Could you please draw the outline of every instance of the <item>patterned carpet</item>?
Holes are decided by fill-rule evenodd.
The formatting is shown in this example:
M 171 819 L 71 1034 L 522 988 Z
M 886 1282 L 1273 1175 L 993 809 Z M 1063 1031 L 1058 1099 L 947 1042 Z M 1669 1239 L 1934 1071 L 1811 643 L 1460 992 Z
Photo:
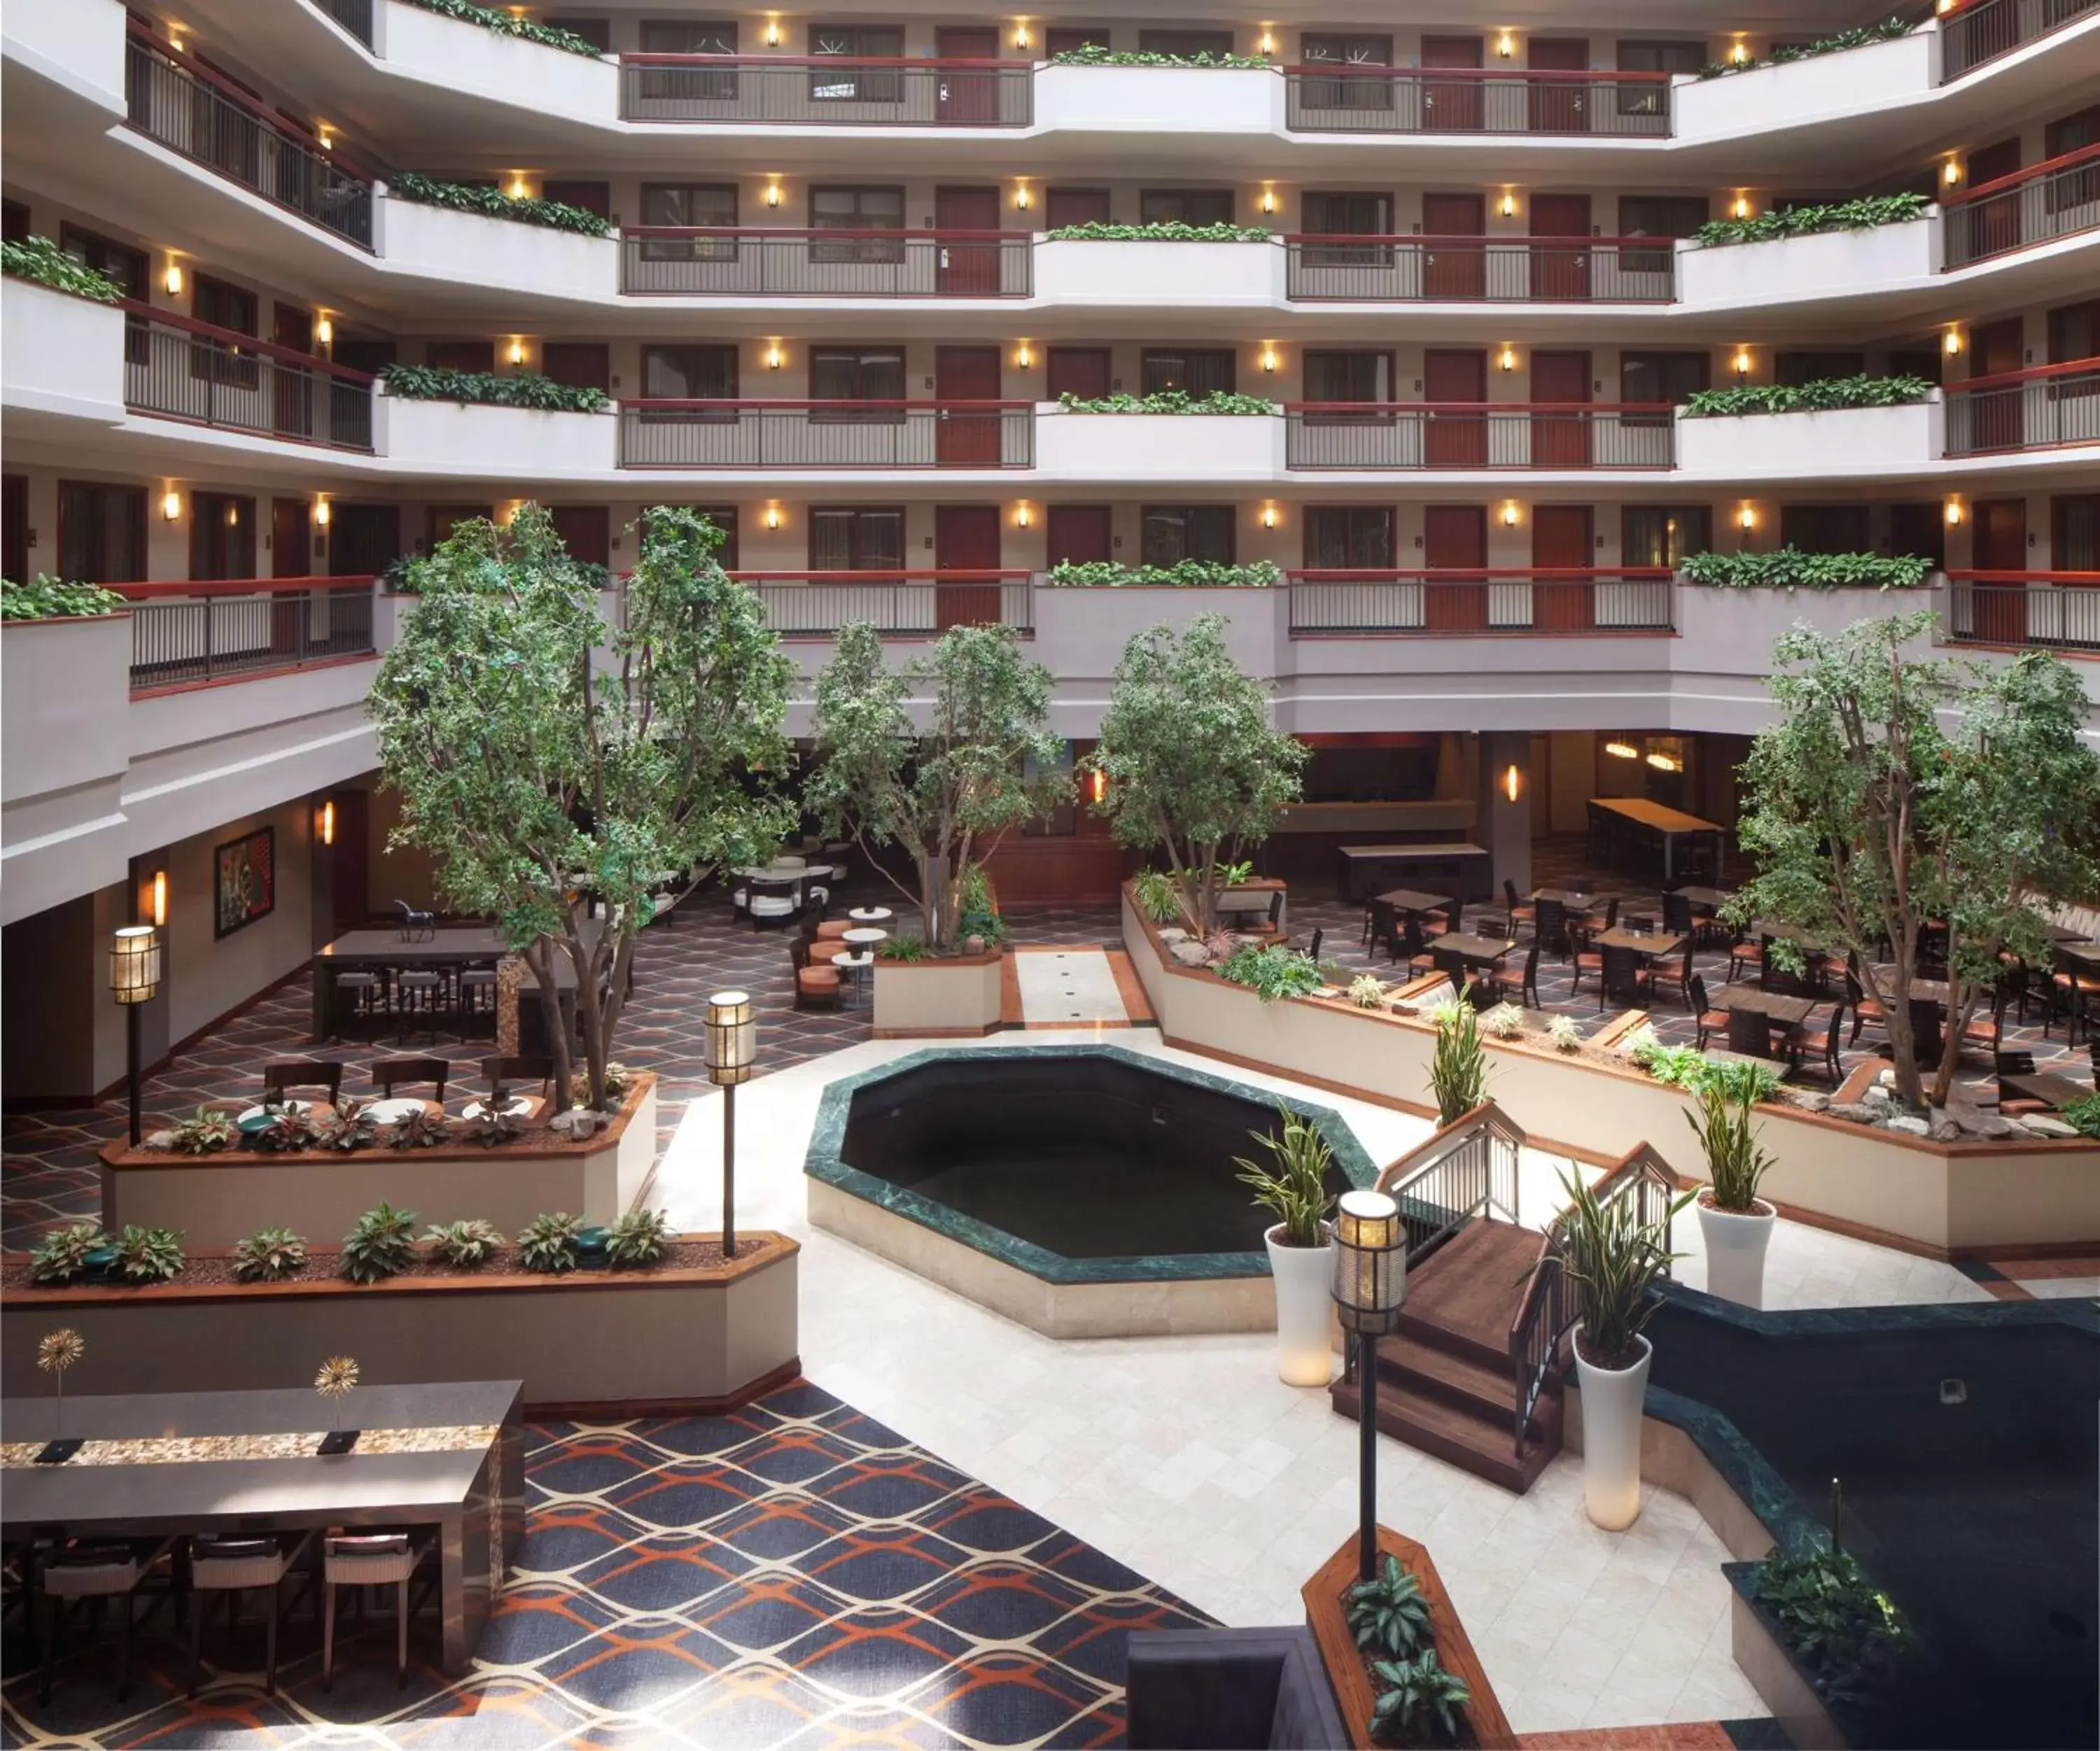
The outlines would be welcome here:
M 139 1631 L 129 1703 L 114 1700 L 112 1634 L 75 1652 L 63 1665 L 51 1708 L 39 1708 L 25 1638 L 8 1624 L 2 1744 L 11 1745 L 668 1745 L 721 1751 L 775 1746 L 1108 1745 L 1122 1742 L 1126 1638 L 1132 1630 L 1200 1625 L 1210 1620 L 1111 1559 L 807 1383 L 796 1383 L 727 1417 L 530 1427 L 523 1550 L 468 1677 L 450 1683 L 416 1659 L 435 1650 L 434 1620 L 412 1626 L 409 1689 L 394 1687 L 391 1619 L 372 1617 L 340 1645 L 335 1691 L 320 1691 L 318 1632 L 305 1605 L 283 1629 L 279 1696 L 262 1692 L 258 1609 L 231 1641 L 218 1618 L 208 1625 L 205 1681 L 194 1703 L 183 1697 L 187 1647 L 164 1612 Z

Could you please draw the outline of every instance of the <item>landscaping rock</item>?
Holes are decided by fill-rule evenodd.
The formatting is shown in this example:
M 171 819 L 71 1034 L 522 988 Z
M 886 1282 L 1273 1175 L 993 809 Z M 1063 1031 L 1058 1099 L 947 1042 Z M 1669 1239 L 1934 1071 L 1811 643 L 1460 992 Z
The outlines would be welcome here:
M 1189 940 L 1189 932 L 1180 927 L 1169 926 L 1161 928 L 1157 933 L 1162 943 L 1170 947 L 1176 944 Z
M 2050 1115 L 2037 1114 L 2028 1116 L 2023 1122 L 2030 1134 L 2046 1138 L 2074 1138 L 2082 1135 L 2074 1127 Z
M 1200 967 L 1207 964 L 1209 958 L 1208 952 L 1202 944 L 1185 940 L 1170 945 L 1169 952 L 1178 964 L 1190 967 Z
M 1895 1076 L 1894 1070 L 1890 1067 L 1883 1069 L 1879 1072 L 1876 1080 L 1878 1086 L 1884 1088 L 1891 1088 L 1895 1086 Z
M 1878 1084 L 1870 1086 L 1864 1091 L 1864 1100 L 1869 1104 L 1886 1104 L 1891 1097 L 1886 1087 Z
M 1988 1139 L 2001 1139 L 2013 1136 L 2014 1128 L 2011 1122 L 1997 1114 L 1957 1099 L 1951 1099 L 1945 1110 L 1945 1117 L 1952 1122 L 1961 1134 Z
M 1803 1110 L 1812 1112 L 1824 1112 L 1832 1109 L 1831 1096 L 1820 1092 L 1810 1092 L 1793 1096 L 1793 1104 Z
M 1876 1109 L 1873 1106 L 1860 1103 L 1842 1103 L 1832 1102 L 1826 1109 L 1830 1116 L 1851 1122 L 1871 1125 L 1876 1118 Z
M 1928 1136 L 1932 1128 L 1927 1119 L 1914 1115 L 1900 1114 L 1891 1117 L 1886 1122 L 1886 1129 L 1920 1136 Z

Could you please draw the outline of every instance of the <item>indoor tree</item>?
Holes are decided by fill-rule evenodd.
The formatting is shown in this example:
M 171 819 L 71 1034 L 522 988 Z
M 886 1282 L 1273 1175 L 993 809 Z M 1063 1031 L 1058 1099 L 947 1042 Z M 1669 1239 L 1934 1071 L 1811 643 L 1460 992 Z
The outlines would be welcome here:
M 664 507 L 644 513 L 638 558 L 627 584 L 624 626 L 608 626 L 598 613 L 597 572 L 570 560 L 545 509 L 527 503 L 507 525 L 470 519 L 410 570 L 417 600 L 371 693 L 385 784 L 399 794 L 402 816 L 390 840 L 431 856 L 439 893 L 457 911 L 491 917 L 538 981 L 556 1063 L 556 1087 L 570 1087 L 571 1050 L 557 1002 L 556 966 L 563 959 L 573 972 L 575 1009 L 593 1108 L 603 1106 L 610 1045 L 624 1006 L 634 944 L 664 888 L 682 892 L 712 867 L 765 862 L 794 823 L 796 811 L 764 783 L 790 761 L 783 729 L 792 669 L 754 593 L 730 580 L 712 556 L 722 537 L 701 515 Z
M 1210 933 L 1227 868 L 1268 835 L 1283 805 L 1299 795 L 1300 772 L 1308 756 L 1304 745 L 1271 724 L 1268 689 L 1238 668 L 1226 646 L 1224 617 L 1202 614 L 1179 637 L 1166 624 L 1132 636 L 1118 664 L 1091 768 L 1104 775 L 1097 810 L 1108 817 L 1117 840 L 1146 853 L 1163 850 L 1188 926 L 1200 936 Z
M 1071 781 L 1063 770 L 1064 743 L 1047 730 L 1052 677 L 1046 668 L 1026 656 L 1014 629 L 1003 625 L 957 625 L 943 633 L 928 656 L 890 668 L 874 627 L 854 622 L 838 629 L 834 658 L 816 680 L 814 727 L 815 768 L 805 800 L 824 819 L 826 832 L 849 834 L 880 869 L 879 849 L 895 843 L 911 856 L 915 889 L 884 871 L 920 912 L 924 942 L 934 950 L 952 947 L 956 933 L 958 884 L 965 871 L 990 855 L 1009 828 L 1045 815 L 1072 796 Z
M 1738 830 L 1759 871 L 1729 909 L 1731 919 L 1776 918 L 1857 959 L 1863 986 L 1885 1013 L 1899 1096 L 1912 1107 L 1944 1105 L 1956 1072 L 1961 1035 L 2002 974 L 2001 954 L 2046 968 L 2049 950 L 2040 897 L 2085 898 L 2100 881 L 2093 843 L 2100 814 L 2100 759 L 2081 738 L 2089 704 L 2077 673 L 2055 655 L 2030 651 L 1998 665 L 1906 655 L 1935 620 L 1926 613 L 1860 621 L 1833 635 L 1798 626 L 1776 642 L 1771 684 L 1780 721 L 1757 736 L 1743 769 L 1746 807 Z M 1936 1065 L 1921 1064 L 1909 1006 L 1921 940 L 1944 924 L 1949 990 L 1943 1049 Z M 1776 941 L 1771 952 L 1785 964 L 1798 952 Z

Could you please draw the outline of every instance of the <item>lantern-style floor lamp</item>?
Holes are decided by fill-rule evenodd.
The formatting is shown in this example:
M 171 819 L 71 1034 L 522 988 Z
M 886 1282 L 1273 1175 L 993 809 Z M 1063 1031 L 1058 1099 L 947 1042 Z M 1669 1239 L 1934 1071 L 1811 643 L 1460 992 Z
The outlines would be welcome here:
M 708 999 L 705 1030 L 706 1062 L 710 1080 L 724 1092 L 722 1246 L 726 1259 L 735 1256 L 734 1202 L 735 1097 L 736 1087 L 750 1078 L 755 1057 L 756 1025 L 752 999 L 747 991 L 732 990 L 716 993 Z
M 156 928 L 148 924 L 118 928 L 113 933 L 110 954 L 110 986 L 116 1002 L 126 1009 L 126 1017 L 130 1142 L 134 1149 L 141 1142 L 140 1007 L 156 995 L 161 977 L 161 948 Z
M 1373 1580 L 1376 1560 L 1376 1444 L 1377 1342 L 1396 1328 L 1405 1293 L 1406 1234 L 1395 1199 L 1385 1193 L 1357 1189 L 1343 1194 L 1337 1205 L 1333 1294 L 1342 1325 L 1354 1334 L 1360 1404 L 1360 1488 L 1359 1580 Z

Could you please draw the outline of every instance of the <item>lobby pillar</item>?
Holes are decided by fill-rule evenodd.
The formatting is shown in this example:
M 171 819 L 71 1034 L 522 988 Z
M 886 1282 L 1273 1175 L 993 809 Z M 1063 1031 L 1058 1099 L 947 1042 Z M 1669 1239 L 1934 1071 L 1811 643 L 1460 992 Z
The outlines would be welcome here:
M 1481 734 L 1482 845 L 1490 853 L 1494 893 L 1500 899 L 1504 880 L 1512 883 L 1520 896 L 1532 890 L 1532 818 L 1533 783 L 1531 734 L 1524 731 L 1491 731 Z

